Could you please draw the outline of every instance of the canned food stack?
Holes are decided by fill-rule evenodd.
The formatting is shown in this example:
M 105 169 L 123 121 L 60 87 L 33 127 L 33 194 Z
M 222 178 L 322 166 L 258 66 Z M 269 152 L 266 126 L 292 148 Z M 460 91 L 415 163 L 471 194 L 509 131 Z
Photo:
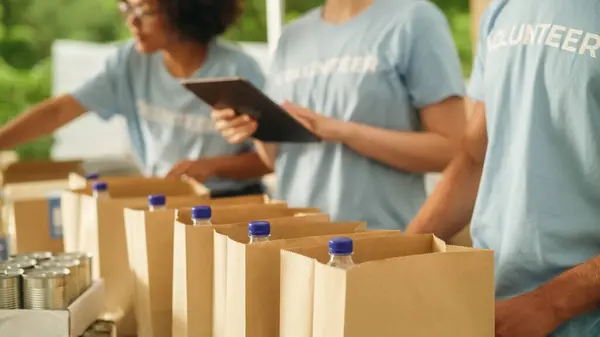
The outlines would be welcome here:
M 65 309 L 69 303 L 67 288 L 69 273 L 69 269 L 53 269 L 49 270 L 43 269 L 37 269 L 29 272 L 23 275 L 24 281 L 23 290 L 24 302 L 24 309 L 43 310 L 56 310 Z
M 78 288 L 79 290 L 78 295 L 80 295 L 86 291 L 90 287 L 92 283 L 92 277 L 91 266 L 92 260 L 90 255 L 85 253 L 75 252 L 68 252 L 66 253 L 61 253 L 54 256 L 51 260 L 60 261 L 68 261 L 75 260 L 79 262 L 77 270 L 78 280 Z
M 0 261 L 0 309 L 23 309 L 46 310 L 58 310 L 65 309 L 91 286 L 91 257 L 84 253 L 75 252 L 71 253 L 62 253 L 55 256 L 49 252 L 35 252 L 11 256 L 8 261 Z
M 21 302 L 22 276 L 24 272 L 23 269 L 14 269 L 12 270 L 4 270 L 0 271 L 0 309 L 17 309 L 21 308 L 22 304 Z
M 39 264 L 36 268 L 40 270 L 59 270 L 64 272 L 64 268 L 68 270 L 67 282 L 66 286 L 67 298 L 71 304 L 79 295 L 79 278 L 78 271 L 80 263 L 78 260 L 48 260 Z

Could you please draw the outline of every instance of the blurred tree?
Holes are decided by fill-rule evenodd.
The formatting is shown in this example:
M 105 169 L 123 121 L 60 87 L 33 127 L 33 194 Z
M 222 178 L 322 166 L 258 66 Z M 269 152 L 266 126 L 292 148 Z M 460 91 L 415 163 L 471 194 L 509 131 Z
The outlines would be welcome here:
M 0 123 L 4 123 L 31 105 L 37 103 L 51 94 L 51 67 L 50 57 L 52 42 L 57 39 L 70 39 L 101 42 L 108 42 L 122 39 L 128 36 L 125 25 L 116 8 L 116 0 L 0 0 Z M 471 62 L 471 50 L 468 0 L 432 0 L 445 12 L 448 17 L 462 61 L 465 75 L 469 75 Z M 245 12 L 238 24 L 227 32 L 226 38 L 239 41 L 266 41 L 267 26 L 265 0 L 245 0 Z M 291 21 L 312 8 L 323 4 L 323 0 L 286 0 L 286 21 Z M 48 157 L 53 138 L 49 137 L 21 147 L 17 150 L 24 157 Z

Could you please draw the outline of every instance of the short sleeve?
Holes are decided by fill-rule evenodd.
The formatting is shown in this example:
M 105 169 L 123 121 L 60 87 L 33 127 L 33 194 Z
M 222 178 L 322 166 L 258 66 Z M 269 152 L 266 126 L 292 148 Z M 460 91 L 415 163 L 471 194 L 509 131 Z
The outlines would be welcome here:
M 465 86 L 459 56 L 452 37 L 449 25 L 444 15 L 439 8 L 427 1 L 417 3 L 413 9 L 405 29 L 402 39 L 405 43 L 401 44 L 401 53 L 406 52 L 403 65 L 400 71 L 405 81 L 409 95 L 414 106 L 419 109 L 432 104 L 440 102 L 449 97 L 465 95 Z
M 128 43 L 118 47 L 106 60 L 103 68 L 98 73 L 72 92 L 75 99 L 89 111 L 95 113 L 105 120 L 107 120 L 116 115 L 123 113 L 119 107 L 119 99 L 118 90 L 126 80 L 129 55 L 133 45 Z

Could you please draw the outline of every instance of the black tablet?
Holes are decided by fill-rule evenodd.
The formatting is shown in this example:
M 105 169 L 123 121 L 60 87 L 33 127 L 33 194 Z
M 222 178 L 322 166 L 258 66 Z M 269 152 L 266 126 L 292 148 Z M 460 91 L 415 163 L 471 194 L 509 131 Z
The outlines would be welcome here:
M 259 140 L 267 142 L 289 142 L 300 143 L 321 141 L 320 139 L 301 124 L 278 105 L 247 80 L 239 77 L 229 77 L 227 78 L 210 78 L 186 80 L 182 81 L 182 85 L 208 104 L 214 107 L 233 109 L 236 113 L 249 115 L 258 122 L 258 127 L 253 137 Z

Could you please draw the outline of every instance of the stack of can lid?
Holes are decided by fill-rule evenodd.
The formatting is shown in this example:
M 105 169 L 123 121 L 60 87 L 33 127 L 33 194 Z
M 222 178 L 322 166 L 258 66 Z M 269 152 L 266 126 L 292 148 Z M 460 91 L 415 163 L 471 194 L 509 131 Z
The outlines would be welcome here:
M 11 256 L 8 261 L 0 261 L 0 309 L 64 309 L 91 286 L 91 257 L 83 253 L 63 253 L 55 255 L 49 252 L 36 252 Z

